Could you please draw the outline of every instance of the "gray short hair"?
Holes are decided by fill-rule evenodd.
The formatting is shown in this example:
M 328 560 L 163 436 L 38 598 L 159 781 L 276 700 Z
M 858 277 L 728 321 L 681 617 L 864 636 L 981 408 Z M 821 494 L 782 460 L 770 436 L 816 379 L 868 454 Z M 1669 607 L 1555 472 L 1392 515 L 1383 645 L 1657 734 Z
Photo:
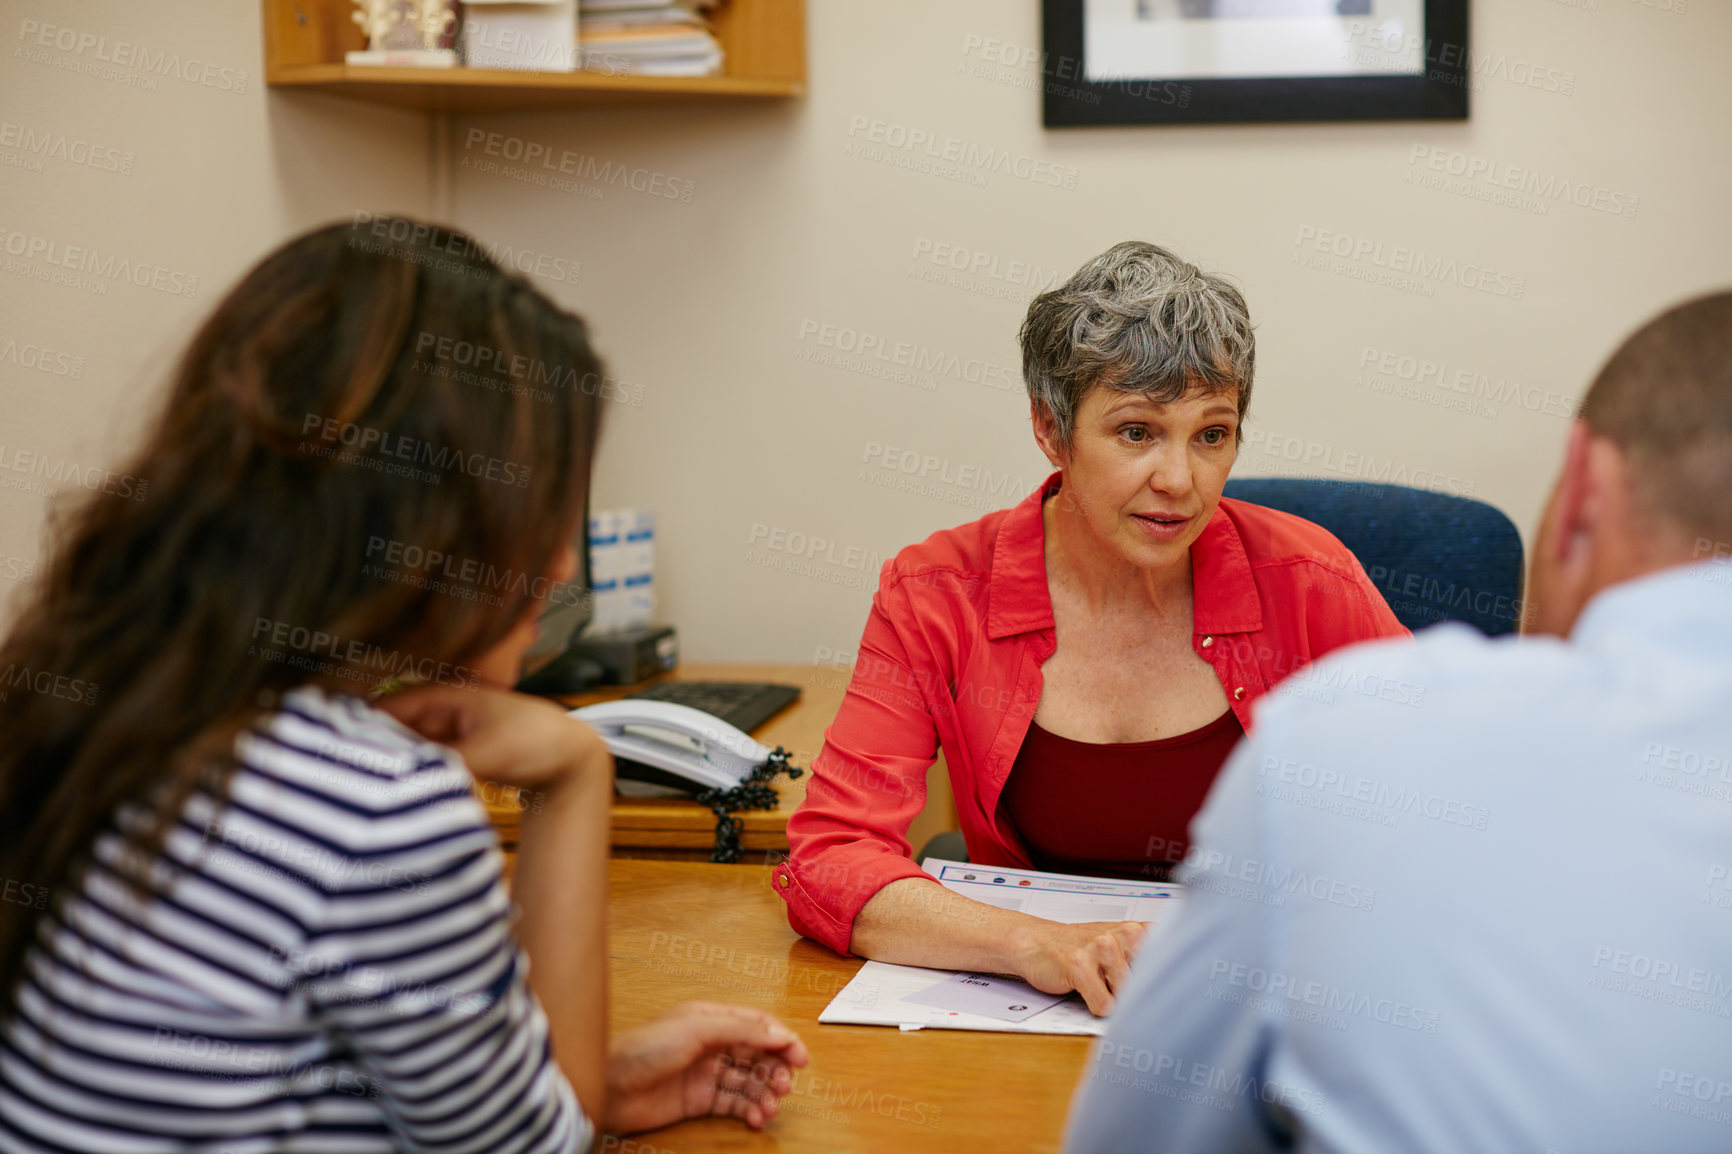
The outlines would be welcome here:
M 1144 394 L 1159 404 L 1177 400 L 1196 387 L 1215 393 L 1237 388 L 1241 424 L 1249 405 L 1254 365 L 1254 339 L 1247 306 L 1238 288 L 1155 245 L 1138 241 L 1121 242 L 1085 264 L 1065 283 L 1033 299 L 1020 332 L 1024 378 L 1031 400 L 1052 416 L 1060 442 L 1069 446 L 1081 400 L 1094 385 Z

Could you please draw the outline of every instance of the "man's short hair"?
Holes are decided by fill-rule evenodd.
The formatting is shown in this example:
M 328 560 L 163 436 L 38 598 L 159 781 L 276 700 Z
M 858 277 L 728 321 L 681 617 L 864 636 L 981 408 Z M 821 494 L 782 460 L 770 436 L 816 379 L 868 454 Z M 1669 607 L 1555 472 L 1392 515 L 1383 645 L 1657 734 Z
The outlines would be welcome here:
M 1647 510 L 1706 542 L 1732 543 L 1732 290 L 1696 298 L 1663 312 L 1628 338 L 1600 371 L 1583 402 L 1580 416 L 1595 433 L 1608 437 L 1622 449 L 1630 461 L 1635 494 Z

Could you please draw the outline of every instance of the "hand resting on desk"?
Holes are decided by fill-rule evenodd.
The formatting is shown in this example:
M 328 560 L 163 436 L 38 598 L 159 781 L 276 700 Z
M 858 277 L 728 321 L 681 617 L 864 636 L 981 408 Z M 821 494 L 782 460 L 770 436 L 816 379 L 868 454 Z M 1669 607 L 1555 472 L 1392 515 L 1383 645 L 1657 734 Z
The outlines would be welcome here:
M 780 1098 L 792 1090 L 792 1069 L 807 1065 L 809 1055 L 803 1042 L 771 1014 L 741 1006 L 696 1002 L 680 1005 L 658 1020 L 616 1036 L 611 1042 L 607 1074 L 608 1115 L 605 1129 L 614 1132 L 633 1132 L 667 1125 L 685 1118 L 713 1115 L 738 1117 L 757 1130 L 778 1113 Z
M 850 948 L 853 954 L 892 964 L 1010 974 L 1047 993 L 1079 992 L 1093 1015 L 1109 1013 L 1147 926 L 1133 921 L 1065 924 L 977 902 L 922 878 L 904 878 L 884 886 L 867 902 L 855 919 Z
M 1040 925 L 1024 928 L 1024 954 L 1017 974 L 1035 988 L 1048 993 L 1064 993 L 1074 990 L 1081 994 L 1092 1013 L 1101 1017 L 1110 1012 L 1147 925 L 1140 922 L 1101 922 L 1066 924 L 1030 917 Z

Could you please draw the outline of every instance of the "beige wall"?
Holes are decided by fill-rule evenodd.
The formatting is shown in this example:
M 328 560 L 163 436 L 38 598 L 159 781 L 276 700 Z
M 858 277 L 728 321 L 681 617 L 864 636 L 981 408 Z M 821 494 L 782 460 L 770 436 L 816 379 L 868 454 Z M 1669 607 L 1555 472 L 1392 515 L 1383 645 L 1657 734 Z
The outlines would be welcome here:
M 595 499 L 658 510 L 662 604 L 691 657 L 802 660 L 855 645 L 881 559 L 930 532 L 1010 502 L 1044 473 L 1015 383 L 1015 331 L 1032 282 L 1046 280 L 1126 236 L 1155 240 L 1242 281 L 1260 330 L 1260 372 L 1240 473 L 1291 473 L 1290 452 L 1324 475 L 1399 480 L 1488 499 L 1530 530 L 1568 422 L 1559 415 L 1623 332 L 1662 303 L 1730 279 L 1732 158 L 1724 147 L 1732 5 L 1691 0 L 1682 14 L 1629 0 L 1598 0 L 1595 9 L 1544 0 L 1482 0 L 1473 6 L 1474 40 L 1484 59 L 1470 122 L 1048 131 L 1039 128 L 1038 69 L 989 60 L 985 42 L 1038 46 L 1034 0 L 861 4 L 810 0 L 811 96 L 800 102 L 565 111 L 458 120 L 449 126 L 453 218 L 485 241 L 583 265 L 576 282 L 542 284 L 590 318 L 616 378 Z M 243 0 L 209 14 L 147 18 L 116 2 L 26 6 L 24 17 L 175 47 L 250 73 L 242 96 L 166 80 L 154 95 L 5 55 L 0 61 L 1 119 L 108 142 L 136 155 L 130 177 L 48 163 L 41 174 L 0 166 L 4 226 L 200 274 L 196 300 L 115 284 L 106 297 L 0 275 L 0 331 L 85 357 L 83 379 L 63 381 L 0 362 L 5 444 L 101 462 L 151 390 L 138 366 L 155 365 L 243 264 L 298 226 L 360 207 L 427 208 L 423 120 L 348 103 L 269 95 L 258 85 L 258 13 Z M 1058 165 L 1059 186 L 970 167 L 961 181 L 860 155 L 875 121 Z M 1589 190 L 1589 207 L 1545 199 L 1543 213 L 1431 188 L 1420 148 L 1458 154 Z M 1429 295 L 1354 278 L 1378 270 L 1369 257 L 1334 268 L 1311 244 L 1340 235 L 1345 246 L 1418 249 L 1430 260 L 1489 269 L 1521 299 L 1428 282 Z M 910 385 L 823 363 L 827 324 L 955 364 Z M 0 490 L 0 554 L 35 555 L 41 500 Z M 930 283 L 938 245 L 955 246 L 997 270 L 962 284 Z M 924 492 L 881 486 L 891 451 L 935 462 Z M 1443 367 L 1416 385 L 1372 372 L 1384 352 Z M 557 159 L 529 183 L 507 157 L 533 146 Z M 1512 83 L 1533 70 L 1568 93 Z M 826 542 L 810 561 L 786 550 L 817 538 Z
M 273 246 L 306 227 L 363 207 L 428 210 L 428 132 L 425 117 L 315 96 L 272 94 L 261 83 L 260 5 L 239 0 L 140 5 L 113 0 L 9 0 L 0 13 L 0 355 L 0 604 L 9 607 L 22 575 L 39 560 L 50 479 L 76 473 L 93 485 L 126 483 L 108 475 L 161 395 L 167 372 L 197 323 L 239 274 Z M 45 282 L 32 273 L 79 275 L 52 263 L 87 259 L 117 275 L 126 264 L 146 285 L 88 276 L 76 284 Z M 137 66 L 123 42 L 165 71 Z M 48 349 L 48 372 L 31 366 Z

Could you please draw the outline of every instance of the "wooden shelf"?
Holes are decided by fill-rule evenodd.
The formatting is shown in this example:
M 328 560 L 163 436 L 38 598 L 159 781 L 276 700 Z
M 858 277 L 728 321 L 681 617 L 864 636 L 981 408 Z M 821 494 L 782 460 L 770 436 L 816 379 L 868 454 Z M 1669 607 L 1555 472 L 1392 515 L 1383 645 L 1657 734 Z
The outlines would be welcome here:
M 271 67 L 266 72 L 267 83 L 275 87 L 317 91 L 375 102 L 432 111 L 471 112 L 655 100 L 736 97 L 791 97 L 803 94 L 804 82 L 732 76 L 673 78 L 605 75 L 598 73 L 534 73 L 503 70 L 460 68 L 442 70 L 432 79 L 428 69 L 369 67 L 352 67 L 341 63 Z
M 725 75 L 706 77 L 649 77 L 588 72 L 554 73 L 472 68 L 428 69 L 350 66 L 342 62 L 347 51 L 364 47 L 364 37 L 350 18 L 351 0 L 263 0 L 266 83 L 272 87 L 324 92 L 367 101 L 438 112 L 484 112 L 516 109 L 694 99 L 785 98 L 803 95 L 805 87 L 805 0 L 727 0 L 715 15 L 712 26 L 724 52 Z

